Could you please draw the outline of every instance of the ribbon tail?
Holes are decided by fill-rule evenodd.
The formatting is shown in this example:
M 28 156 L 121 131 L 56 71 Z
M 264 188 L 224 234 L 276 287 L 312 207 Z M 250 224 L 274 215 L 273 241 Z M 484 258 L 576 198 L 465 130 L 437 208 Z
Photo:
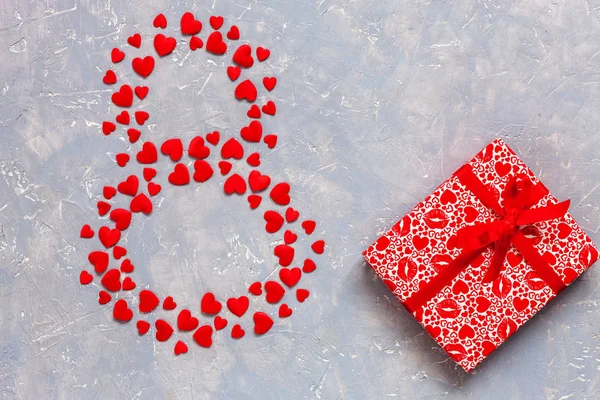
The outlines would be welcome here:
M 511 244 L 510 236 L 500 238 L 496 243 L 496 244 L 493 256 L 485 274 L 483 281 L 484 283 L 488 283 L 494 281 L 499 275 L 505 259 Z
M 551 288 L 554 293 L 558 293 L 567 287 L 560 277 L 539 253 L 532 244 L 530 240 L 520 231 L 516 231 L 512 238 L 512 242 L 522 255 L 527 262 L 546 284 Z
M 570 199 L 559 203 L 533 209 L 529 209 L 522 211 L 516 221 L 516 225 L 526 225 L 547 220 L 550 220 L 563 217 L 567 212 L 570 205 Z

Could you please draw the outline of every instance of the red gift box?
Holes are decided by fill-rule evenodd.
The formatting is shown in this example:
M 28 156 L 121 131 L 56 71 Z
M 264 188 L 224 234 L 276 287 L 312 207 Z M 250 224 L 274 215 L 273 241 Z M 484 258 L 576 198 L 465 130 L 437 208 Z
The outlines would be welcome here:
M 402 303 L 450 356 L 468 372 L 472 370 L 521 326 L 597 260 L 599 251 L 568 212 L 569 201 L 559 203 L 516 154 L 498 138 L 457 171 L 364 252 L 366 260 Z

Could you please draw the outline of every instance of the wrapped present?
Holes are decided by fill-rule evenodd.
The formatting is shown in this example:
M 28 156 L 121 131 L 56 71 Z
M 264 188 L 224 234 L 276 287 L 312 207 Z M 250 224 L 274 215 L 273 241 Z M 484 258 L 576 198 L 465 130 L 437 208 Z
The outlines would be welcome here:
M 456 362 L 469 372 L 560 292 L 598 259 L 598 249 L 568 212 L 569 201 L 558 202 L 516 154 L 498 138 L 457 171 L 364 252 L 367 261 L 405 307 Z

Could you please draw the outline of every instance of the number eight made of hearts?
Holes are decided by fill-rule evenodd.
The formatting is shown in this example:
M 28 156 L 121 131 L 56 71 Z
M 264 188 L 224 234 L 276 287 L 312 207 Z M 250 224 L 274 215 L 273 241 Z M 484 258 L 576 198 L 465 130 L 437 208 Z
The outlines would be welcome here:
M 269 48 L 238 43 L 241 31 L 234 25 L 227 27 L 227 20 L 219 16 L 211 16 L 205 25 L 191 13 L 186 11 L 172 28 L 162 13 L 153 20 L 154 33 L 149 37 L 132 31 L 122 48 L 112 49 L 102 81 L 113 89 L 110 99 L 117 110 L 114 116 L 102 122 L 100 131 L 105 135 L 122 135 L 131 146 L 115 156 L 115 162 L 123 169 L 122 179 L 111 186 L 105 186 L 97 202 L 98 215 L 105 220 L 83 225 L 79 235 L 84 239 L 97 239 L 89 250 L 87 267 L 80 272 L 80 284 L 98 288 L 98 303 L 112 306 L 112 316 L 116 322 L 134 325 L 138 335 L 143 336 L 151 332 L 158 342 L 168 342 L 176 331 L 178 340 L 172 345 L 175 356 L 187 353 L 186 333 L 191 337 L 187 342 L 206 348 L 211 347 L 216 334 L 226 334 L 234 341 L 247 336 L 247 331 L 259 337 L 293 314 L 293 303 L 304 303 L 311 294 L 304 286 L 310 273 L 316 270 L 317 265 L 311 257 L 299 261 L 295 256 L 298 237 L 305 236 L 313 254 L 320 255 L 325 251 L 325 240 L 311 238 L 317 227 L 316 221 L 300 218 L 300 212 L 292 206 L 293 191 L 289 183 L 277 181 L 259 166 L 277 144 L 278 135 L 267 132 L 270 118 L 277 117 L 276 99 L 271 97 L 278 84 L 276 76 L 265 76 L 260 79 L 251 78 L 248 70 L 272 57 Z M 250 285 L 246 294 L 237 297 L 221 298 L 218 293 L 206 292 L 193 304 L 178 304 L 177 296 L 141 288 L 142 284 L 136 280 L 137 260 L 127 257 L 128 249 L 120 244 L 134 221 L 150 216 L 164 184 L 185 187 L 209 184 L 216 181 L 222 186 L 225 197 L 246 198 L 245 202 L 238 199 L 240 207 L 250 207 L 264 223 L 265 235 L 274 235 L 279 242 L 272 249 L 274 258 L 280 267 L 272 277 Z M 175 52 L 203 52 L 226 59 L 227 66 L 223 71 L 231 82 L 232 95 L 237 102 L 247 106 L 247 122 L 234 134 L 215 132 L 198 132 L 195 137 L 174 137 L 157 144 L 145 136 L 144 126 L 153 116 L 139 108 L 152 93 L 153 76 L 163 60 Z M 130 85 L 125 80 L 130 69 L 143 80 L 144 85 Z M 168 163 L 170 172 L 161 177 L 155 168 L 158 163 Z M 127 51 L 130 46 L 146 51 L 143 56 L 129 57 Z M 240 163 L 247 163 L 252 169 L 249 174 L 237 173 Z M 159 307 L 167 311 L 168 318 L 157 318 L 152 315 Z M 244 327 L 242 317 L 248 313 L 252 316 L 250 326 Z M 138 173 L 126 173 L 127 169 L 136 164 Z

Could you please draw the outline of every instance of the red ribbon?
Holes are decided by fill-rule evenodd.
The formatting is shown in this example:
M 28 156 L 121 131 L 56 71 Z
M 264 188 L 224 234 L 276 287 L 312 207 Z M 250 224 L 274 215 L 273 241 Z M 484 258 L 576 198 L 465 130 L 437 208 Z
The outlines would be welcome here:
M 554 204 L 532 209 L 549 191 L 540 183 L 534 185 L 527 175 L 521 174 L 510 178 L 502 194 L 503 208 L 494 195 L 473 172 L 470 165 L 466 163 L 456 174 L 460 182 L 465 186 L 487 207 L 493 210 L 500 218 L 493 221 L 481 223 L 461 228 L 457 234 L 457 247 L 462 249 L 461 253 L 444 269 L 405 301 L 404 306 L 413 313 L 434 297 L 468 266 L 478 256 L 490 245 L 494 243 L 494 253 L 482 281 L 488 283 L 493 281 L 499 276 L 507 254 L 512 244 L 522 254 L 525 260 L 548 286 L 557 294 L 567 286 L 554 270 L 542 257 L 531 242 L 517 227 L 562 217 L 567 213 L 570 204 L 569 200 Z

